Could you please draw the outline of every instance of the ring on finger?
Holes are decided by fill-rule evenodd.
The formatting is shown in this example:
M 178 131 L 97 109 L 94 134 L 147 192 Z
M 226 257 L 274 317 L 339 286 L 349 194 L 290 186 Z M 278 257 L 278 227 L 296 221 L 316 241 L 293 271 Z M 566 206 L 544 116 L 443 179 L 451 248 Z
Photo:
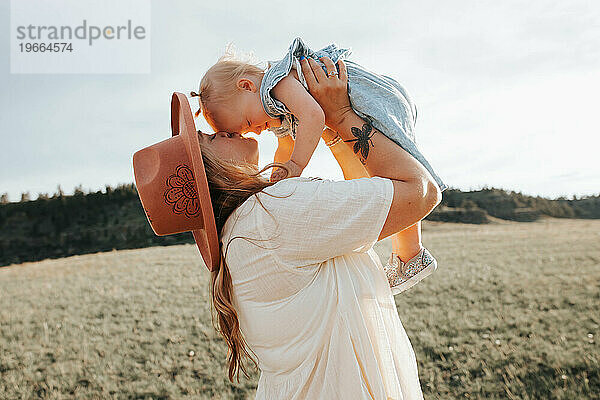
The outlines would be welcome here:
M 334 71 L 329 71 L 327 74 L 328 77 L 337 76 L 338 76 L 338 72 Z

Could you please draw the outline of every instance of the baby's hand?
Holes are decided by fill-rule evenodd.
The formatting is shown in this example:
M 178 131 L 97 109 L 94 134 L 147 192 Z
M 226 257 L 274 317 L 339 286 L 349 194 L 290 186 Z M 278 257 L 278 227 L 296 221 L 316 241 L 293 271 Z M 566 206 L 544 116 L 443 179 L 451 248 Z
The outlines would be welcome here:
M 289 168 L 290 174 L 286 175 L 286 171 L 282 168 L 277 168 L 272 172 L 271 179 L 270 177 L 271 182 L 275 182 L 285 178 L 297 177 L 301 175 L 303 168 L 291 160 L 284 163 L 283 164 Z

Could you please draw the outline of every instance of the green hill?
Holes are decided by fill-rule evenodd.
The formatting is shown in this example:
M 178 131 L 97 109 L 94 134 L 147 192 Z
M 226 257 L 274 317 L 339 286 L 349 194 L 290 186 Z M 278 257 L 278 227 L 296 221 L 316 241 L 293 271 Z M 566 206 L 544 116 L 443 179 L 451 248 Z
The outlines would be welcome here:
M 85 193 L 81 188 L 76 188 L 73 195 L 66 195 L 60 190 L 51 197 L 43 194 L 33 201 L 28 199 L 28 194 L 23 194 L 21 202 L 8 202 L 5 194 L 0 202 L 0 266 L 16 263 L 104 251 L 186 243 L 193 242 L 191 234 L 187 233 L 161 237 L 155 236 L 146 220 L 134 184 L 128 184 L 112 188 L 108 186 L 102 191 Z M 554 200 L 493 188 L 464 192 L 457 189 L 449 189 L 444 192 L 442 203 L 425 219 L 435 221 L 471 223 L 479 224 L 488 223 L 490 216 L 507 220 L 527 222 L 536 220 L 542 215 L 560 218 L 578 218 L 593 219 L 600 218 L 600 195 L 569 199 L 561 198 Z

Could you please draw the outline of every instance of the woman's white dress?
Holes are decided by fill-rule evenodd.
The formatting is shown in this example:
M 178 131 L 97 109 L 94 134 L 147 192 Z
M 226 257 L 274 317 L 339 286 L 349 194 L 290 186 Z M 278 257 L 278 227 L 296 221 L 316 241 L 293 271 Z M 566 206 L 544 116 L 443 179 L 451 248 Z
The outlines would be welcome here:
M 241 330 L 250 348 L 257 356 L 261 372 L 255 399 L 422 399 L 414 352 L 401 322 L 379 258 L 372 247 L 377 240 L 389 211 L 393 196 L 392 180 L 376 177 L 342 181 L 322 180 L 297 177 L 280 181 L 263 191 L 279 198 L 262 193 L 252 196 L 233 212 L 224 225 L 222 240 L 233 283 L 233 301 L 238 314 Z M 266 210 L 255 200 L 258 195 Z

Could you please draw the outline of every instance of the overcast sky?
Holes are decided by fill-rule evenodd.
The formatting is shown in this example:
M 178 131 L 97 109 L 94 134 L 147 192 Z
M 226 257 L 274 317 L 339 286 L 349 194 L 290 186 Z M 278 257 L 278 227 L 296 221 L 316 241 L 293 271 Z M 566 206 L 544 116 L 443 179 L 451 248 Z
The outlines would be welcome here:
M 196 90 L 203 72 L 214 63 L 229 41 L 241 50 L 252 51 L 259 60 L 281 58 L 297 35 L 311 47 L 316 50 L 333 42 L 353 49 L 351 59 L 377 72 L 394 77 L 408 89 L 418 106 L 417 144 L 447 185 L 464 190 L 479 189 L 485 185 L 549 197 L 600 193 L 599 121 L 600 93 L 600 1 L 466 1 L 306 1 L 302 2 L 264 1 L 152 1 L 151 42 L 151 74 L 10 74 L 9 39 L 10 13 L 8 0 L 0 0 L 1 51 L 0 66 L 0 193 L 7 191 L 14 202 L 26 190 L 35 198 L 39 192 L 53 193 L 59 183 L 68 194 L 80 183 L 85 190 L 134 181 L 130 157 L 137 150 L 169 136 L 170 95 L 174 91 Z M 322 142 L 303 175 L 342 179 L 341 171 Z M 267 131 L 258 137 L 261 153 L 260 165 L 271 163 L 277 139 Z

